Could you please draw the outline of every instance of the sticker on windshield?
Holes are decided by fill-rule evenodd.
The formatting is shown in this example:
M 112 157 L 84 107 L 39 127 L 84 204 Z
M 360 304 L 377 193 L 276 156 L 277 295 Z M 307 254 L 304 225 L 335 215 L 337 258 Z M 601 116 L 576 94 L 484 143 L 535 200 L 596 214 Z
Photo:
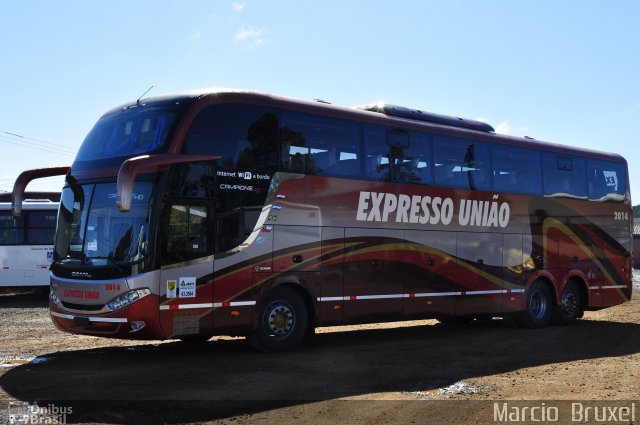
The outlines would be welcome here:
M 179 277 L 179 298 L 191 298 L 196 297 L 196 277 Z
M 98 250 L 97 241 L 91 241 L 87 243 L 87 251 L 96 251 Z
M 177 296 L 177 281 L 175 280 L 167 280 L 166 285 L 166 297 L 169 298 L 176 298 Z

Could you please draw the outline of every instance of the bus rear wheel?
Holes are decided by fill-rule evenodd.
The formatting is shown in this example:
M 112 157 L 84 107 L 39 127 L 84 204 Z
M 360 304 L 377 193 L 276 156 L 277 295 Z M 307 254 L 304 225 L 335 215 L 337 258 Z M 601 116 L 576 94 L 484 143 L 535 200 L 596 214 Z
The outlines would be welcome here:
M 515 318 L 519 325 L 526 328 L 542 328 L 550 323 L 553 313 L 553 309 L 551 293 L 546 285 L 541 281 L 537 280 L 532 283 L 528 289 L 526 299 L 526 306 L 525 311 L 516 314 Z
M 261 351 L 270 352 L 281 351 L 291 349 L 299 345 L 306 335 L 308 319 L 306 306 L 302 298 L 295 290 L 285 287 L 278 287 L 268 294 L 259 312 L 258 325 L 255 331 L 249 335 L 248 339 L 252 346 Z
M 561 325 L 567 325 L 572 323 L 582 316 L 583 304 L 580 290 L 576 282 L 570 281 L 564 287 L 559 304 L 555 306 L 554 313 L 554 322 Z

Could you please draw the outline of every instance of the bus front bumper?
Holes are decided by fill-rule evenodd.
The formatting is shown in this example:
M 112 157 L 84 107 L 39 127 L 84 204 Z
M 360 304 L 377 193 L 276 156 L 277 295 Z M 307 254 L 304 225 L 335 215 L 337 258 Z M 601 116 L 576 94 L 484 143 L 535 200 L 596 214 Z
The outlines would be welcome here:
M 57 329 L 70 333 L 114 338 L 137 339 L 164 339 L 165 337 L 159 324 L 158 309 L 158 296 L 149 295 L 130 305 L 114 312 L 96 315 L 84 314 L 75 310 L 70 311 L 60 307 L 50 301 L 49 305 L 51 318 Z

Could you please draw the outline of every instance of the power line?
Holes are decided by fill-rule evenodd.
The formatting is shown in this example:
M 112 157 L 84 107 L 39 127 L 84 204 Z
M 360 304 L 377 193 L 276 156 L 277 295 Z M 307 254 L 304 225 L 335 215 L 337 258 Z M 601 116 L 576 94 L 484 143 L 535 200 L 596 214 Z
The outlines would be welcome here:
M 46 141 L 39 139 L 29 137 L 14 133 L 9 131 L 3 130 L 0 129 L 0 132 L 12 137 L 31 141 L 41 143 L 45 143 L 43 144 L 57 146 L 63 149 L 72 149 L 65 145 L 59 144 L 58 144 Z
M 0 142 L 2 142 L 36 150 L 67 156 L 75 156 L 76 150 L 62 145 L 47 142 L 36 139 L 28 138 L 11 133 L 12 132 L 1 131 L 0 136 Z

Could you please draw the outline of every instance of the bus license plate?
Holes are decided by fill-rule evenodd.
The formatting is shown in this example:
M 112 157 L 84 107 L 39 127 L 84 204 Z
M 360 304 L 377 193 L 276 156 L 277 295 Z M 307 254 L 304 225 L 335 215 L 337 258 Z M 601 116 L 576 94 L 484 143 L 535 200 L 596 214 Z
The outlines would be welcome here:
M 91 324 L 89 318 L 81 317 L 74 317 L 74 325 L 79 327 L 86 328 L 91 326 Z

